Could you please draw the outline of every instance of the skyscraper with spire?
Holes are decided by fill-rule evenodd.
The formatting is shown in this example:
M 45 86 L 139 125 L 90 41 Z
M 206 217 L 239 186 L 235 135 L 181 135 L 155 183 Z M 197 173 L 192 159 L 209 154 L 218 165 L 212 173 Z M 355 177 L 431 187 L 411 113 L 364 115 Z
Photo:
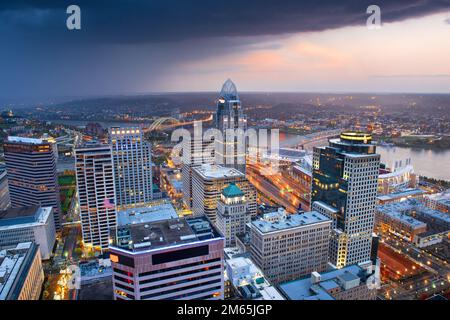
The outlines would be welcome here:
M 215 154 L 216 160 L 222 160 L 225 166 L 235 168 L 245 174 L 246 139 L 244 135 L 239 136 L 239 128 L 244 132 L 247 128 L 247 120 L 244 114 L 237 90 L 236 86 L 229 78 L 224 84 L 217 102 L 217 109 L 215 119 L 216 126 L 222 133 L 222 139 L 216 139 L 216 152 Z M 227 140 L 227 133 L 229 138 Z M 236 134 L 230 134 L 234 132 Z

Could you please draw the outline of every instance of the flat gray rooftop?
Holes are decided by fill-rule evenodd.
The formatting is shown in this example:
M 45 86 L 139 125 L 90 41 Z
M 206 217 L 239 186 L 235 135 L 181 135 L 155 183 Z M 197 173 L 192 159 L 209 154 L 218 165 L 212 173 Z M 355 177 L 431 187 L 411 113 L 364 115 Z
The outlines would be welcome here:
M 135 208 L 130 209 L 117 212 L 117 223 L 120 227 L 122 225 L 133 224 L 146 223 L 163 220 L 174 219 L 179 217 L 170 201 L 159 201 L 151 204 L 147 206 Z
M 261 219 L 257 220 L 251 222 L 253 226 L 257 228 L 261 233 L 265 233 L 277 231 L 285 230 L 298 227 L 310 225 L 318 223 L 331 222 L 329 218 L 315 211 L 311 211 L 300 214 L 288 214 L 285 219 L 276 220 L 274 221 Z M 267 214 L 267 215 L 271 216 L 271 213 Z M 275 215 L 276 213 L 272 213 Z
M 204 165 L 202 165 L 198 167 L 194 167 L 192 170 L 199 174 L 202 178 L 207 179 L 216 179 L 232 177 L 245 177 L 245 175 L 238 170 L 234 168 L 226 167 L 218 165 L 202 164 Z
M 221 237 L 217 230 L 214 228 L 206 217 L 200 217 L 198 218 L 180 218 L 155 221 L 147 223 L 134 224 L 122 226 L 118 228 L 118 238 L 112 246 L 132 251 L 136 251 L 166 247 L 197 241 Z
M 21 217 L 34 217 L 40 206 L 36 205 L 32 205 L 32 206 L 13 208 L 9 208 L 5 210 L 0 211 L 0 219 L 9 219 Z
M 352 265 L 343 268 L 321 273 L 321 281 L 316 284 L 312 284 L 310 276 L 280 284 L 279 287 L 283 294 L 287 296 L 291 300 L 335 300 L 327 291 L 325 291 L 338 287 L 338 277 L 349 279 L 345 281 L 350 281 L 359 278 L 358 274 L 362 272 L 362 268 L 357 265 Z

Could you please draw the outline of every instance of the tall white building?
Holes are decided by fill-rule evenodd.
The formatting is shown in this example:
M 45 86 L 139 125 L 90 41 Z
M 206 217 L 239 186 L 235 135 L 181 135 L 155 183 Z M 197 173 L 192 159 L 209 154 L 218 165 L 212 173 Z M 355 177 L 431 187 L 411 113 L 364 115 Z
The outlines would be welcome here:
M 110 229 L 116 225 L 116 219 L 115 190 L 113 166 L 111 148 L 109 145 L 86 145 L 75 150 L 75 161 L 78 199 L 82 226 L 82 233 L 83 241 L 87 244 L 104 248 L 108 248 Z
M 376 201 L 380 163 L 380 155 L 376 153 L 376 148 L 371 142 L 372 137 L 368 134 L 357 132 L 343 132 L 338 139 L 331 139 L 328 147 L 314 148 L 312 186 L 312 209 L 324 214 L 333 220 L 333 229 L 330 247 L 330 262 L 338 268 L 353 264 L 370 263 L 372 243 L 372 235 L 374 227 Z
M 216 222 L 216 214 L 218 202 L 222 192 L 230 183 L 234 183 L 243 191 L 248 202 L 248 210 L 251 216 L 256 216 L 257 211 L 256 190 L 252 184 L 248 181 L 242 172 L 234 168 L 227 167 L 216 165 L 208 165 L 206 164 L 201 166 L 192 168 L 192 183 L 193 213 L 196 217 L 205 214 L 209 217 L 212 222 Z
M 246 224 L 251 222 L 251 215 L 248 209 L 248 204 L 244 192 L 232 182 L 223 190 L 217 205 L 216 225 L 219 230 L 225 237 L 225 246 L 227 247 L 236 245 L 236 235 L 245 233 Z
M 235 168 L 245 174 L 246 159 L 246 148 L 247 144 L 245 138 L 240 141 L 238 136 L 236 136 L 231 140 L 226 139 L 227 134 L 227 130 L 235 130 L 240 129 L 244 131 L 247 129 L 247 120 L 245 115 L 244 115 L 240 99 L 235 85 L 229 78 L 224 84 L 220 93 L 219 99 L 217 101 L 217 108 L 215 120 L 216 122 L 216 127 L 222 132 L 223 138 L 216 140 L 216 159 L 223 159 L 223 163 L 215 163 L 229 167 Z
M 109 136 L 112 152 L 117 205 L 118 209 L 134 207 L 142 205 L 152 200 L 152 173 L 151 144 L 145 141 L 141 129 L 137 127 L 112 127 L 109 131 Z

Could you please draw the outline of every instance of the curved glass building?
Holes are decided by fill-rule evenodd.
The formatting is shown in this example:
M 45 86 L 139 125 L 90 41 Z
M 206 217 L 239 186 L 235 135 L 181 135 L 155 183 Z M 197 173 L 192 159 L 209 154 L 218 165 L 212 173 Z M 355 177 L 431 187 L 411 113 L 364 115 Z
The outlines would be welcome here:
M 233 167 L 245 174 L 246 140 L 243 133 L 247 128 L 247 120 L 244 114 L 237 90 L 236 86 L 229 78 L 222 87 L 217 103 L 217 109 L 215 118 L 216 126 L 222 133 L 222 139 L 216 139 L 216 151 L 215 155 L 217 164 L 223 164 L 228 167 Z M 241 129 L 241 131 L 236 129 Z M 239 134 L 241 132 L 241 137 Z

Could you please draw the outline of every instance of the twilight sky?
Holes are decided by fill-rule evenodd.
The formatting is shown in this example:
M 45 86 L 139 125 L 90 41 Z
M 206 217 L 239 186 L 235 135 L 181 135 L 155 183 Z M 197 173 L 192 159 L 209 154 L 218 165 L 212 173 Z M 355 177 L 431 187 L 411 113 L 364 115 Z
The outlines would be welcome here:
M 367 1 L 363 0 L 334 1 L 266 0 L 133 0 L 129 1 L 85 0 L 13 0 L 0 2 L 0 99 L 20 100 L 30 98 L 141 93 L 168 91 L 218 91 L 226 78 L 231 77 L 241 91 L 310 91 L 333 92 L 450 92 L 450 0 Z M 81 6 L 82 31 L 69 31 L 66 27 L 66 9 L 71 3 Z M 366 7 L 372 3 L 380 6 L 383 25 L 380 30 L 369 30 L 366 26 Z

